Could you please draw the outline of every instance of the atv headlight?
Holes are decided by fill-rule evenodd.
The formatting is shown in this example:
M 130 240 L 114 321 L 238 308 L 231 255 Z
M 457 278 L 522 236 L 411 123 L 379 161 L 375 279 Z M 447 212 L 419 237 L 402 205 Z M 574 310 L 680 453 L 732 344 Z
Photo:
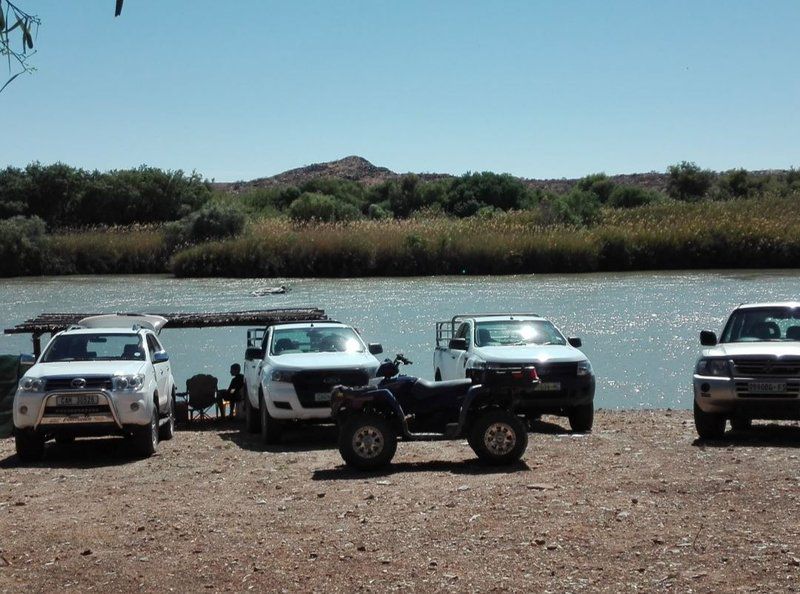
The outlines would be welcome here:
M 29 392 L 34 393 L 39 392 L 43 392 L 45 387 L 45 381 L 43 378 L 31 377 L 23 377 L 19 383 L 19 389 L 24 392 Z
M 144 384 L 145 376 L 142 374 L 134 374 L 132 375 L 117 375 L 112 378 L 112 389 L 115 391 L 122 391 L 133 392 L 141 390 Z
M 593 371 L 591 363 L 587 360 L 578 362 L 577 367 L 577 376 L 586 376 L 591 375 Z
M 697 363 L 695 373 L 699 375 L 722 377 L 730 377 L 730 368 L 727 360 L 723 359 L 700 359 Z

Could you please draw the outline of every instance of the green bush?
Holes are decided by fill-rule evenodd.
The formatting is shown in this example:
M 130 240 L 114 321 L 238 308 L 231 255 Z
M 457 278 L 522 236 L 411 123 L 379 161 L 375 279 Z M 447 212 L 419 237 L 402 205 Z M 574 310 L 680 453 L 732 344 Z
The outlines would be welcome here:
M 532 199 L 532 195 L 522 181 L 508 174 L 499 174 L 488 172 L 468 173 L 453 181 L 447 193 L 446 200 L 446 207 L 449 212 L 461 217 L 471 216 L 485 206 L 490 206 L 504 210 L 521 209 L 530 206 Z
M 289 206 L 289 215 L 293 220 L 304 222 L 314 220 L 324 222 L 355 220 L 361 218 L 360 210 L 354 205 L 339 201 L 335 198 L 326 194 L 314 193 L 304 193 Z
M 11 276 L 42 274 L 47 253 L 46 225 L 40 217 L 24 217 L 18 216 L 0 221 L 0 276 L 6 277 Z
M 597 196 L 600 203 L 606 203 L 610 198 L 614 190 L 618 186 L 604 173 L 598 173 L 584 177 L 578 181 L 577 186 L 579 189 L 592 192 Z
M 667 192 L 672 198 L 683 201 L 696 201 L 704 198 L 711 188 L 715 175 L 712 171 L 702 169 L 693 162 L 684 161 L 679 164 L 670 166 L 668 169 Z
M 636 186 L 617 185 L 613 190 L 607 200 L 608 205 L 615 208 L 630 208 L 645 205 L 660 199 L 661 195 L 657 192 Z
M 546 225 L 560 225 L 583 226 L 591 225 L 599 219 L 600 211 L 600 204 L 599 199 L 595 193 L 587 190 L 582 190 L 576 187 L 565 195 L 549 195 L 542 199 L 538 207 L 540 222 Z
M 190 214 L 179 221 L 171 223 L 165 226 L 165 242 L 169 251 L 173 251 L 179 246 L 189 245 L 211 240 L 222 239 L 239 235 L 244 229 L 246 220 L 243 212 L 238 208 L 229 204 L 222 204 L 211 202 L 198 211 Z

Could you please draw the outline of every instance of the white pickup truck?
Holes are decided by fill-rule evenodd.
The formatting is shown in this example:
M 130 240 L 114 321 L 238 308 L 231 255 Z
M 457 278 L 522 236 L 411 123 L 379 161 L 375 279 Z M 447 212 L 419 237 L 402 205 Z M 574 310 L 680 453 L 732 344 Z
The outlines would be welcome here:
M 485 369 L 524 364 L 535 366 L 540 382 L 536 387 L 536 397 L 526 402 L 526 413 L 531 419 L 544 413 L 568 416 L 572 430 L 582 432 L 591 430 L 593 424 L 595 377 L 589 359 L 578 349 L 581 345 L 580 338 L 567 338 L 548 320 L 536 314 L 463 314 L 436 324 L 436 344 L 433 360 L 436 381 L 466 378 L 477 380 Z
M 140 455 L 148 456 L 155 452 L 159 439 L 171 439 L 174 434 L 174 380 L 168 356 L 156 335 L 168 320 L 158 316 L 121 314 L 86 317 L 76 325 L 56 334 L 49 342 L 39 358 L 20 380 L 13 404 L 13 421 L 17 455 L 24 461 L 35 461 L 43 458 L 45 441 L 52 438 L 60 443 L 72 441 L 75 437 L 119 434 L 128 437 Z
M 381 344 L 366 345 L 358 333 L 350 326 L 330 320 L 304 322 L 276 322 L 265 328 L 249 330 L 244 370 L 246 427 L 249 432 L 260 432 L 263 443 L 276 443 L 280 441 L 283 427 L 289 421 L 323 421 L 331 418 L 330 400 L 332 388 L 337 385 L 356 386 L 366 385 L 376 374 L 379 363 L 375 356 L 383 351 Z

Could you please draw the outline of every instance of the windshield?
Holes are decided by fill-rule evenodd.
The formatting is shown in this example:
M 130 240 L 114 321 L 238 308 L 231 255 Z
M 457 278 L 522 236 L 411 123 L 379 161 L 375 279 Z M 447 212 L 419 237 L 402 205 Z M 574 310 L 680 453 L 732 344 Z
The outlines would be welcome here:
M 720 342 L 753 342 L 776 341 L 800 341 L 800 309 L 788 308 L 749 308 L 737 310 L 732 314 L 725 328 Z
M 306 353 L 337 352 L 360 353 L 365 351 L 365 346 L 353 329 L 347 328 L 314 328 L 275 329 L 273 334 L 270 354 L 275 355 Z
M 566 345 L 565 339 L 551 322 L 543 320 L 499 320 L 495 321 L 476 322 L 475 343 L 477 347 L 492 346 L 529 345 Z
M 80 361 L 99 360 L 118 360 L 141 361 L 145 360 L 141 337 L 137 334 L 110 334 L 99 333 L 95 334 L 82 334 L 62 335 L 53 339 L 44 354 L 42 362 Z

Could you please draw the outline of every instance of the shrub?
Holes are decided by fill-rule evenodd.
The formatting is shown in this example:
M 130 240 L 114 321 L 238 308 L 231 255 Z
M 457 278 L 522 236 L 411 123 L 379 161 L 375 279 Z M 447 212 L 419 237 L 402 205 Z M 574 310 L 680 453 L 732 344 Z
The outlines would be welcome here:
M 331 196 L 318 193 L 304 193 L 289 206 L 289 215 L 293 220 L 302 222 L 315 220 L 325 222 L 354 220 L 361 218 L 360 210 L 354 205 L 339 201 Z
M 212 203 L 208 204 L 198 211 L 190 214 L 177 222 L 171 223 L 165 226 L 165 242 L 169 251 L 174 251 L 179 245 L 188 245 L 216 239 L 221 239 L 238 235 L 243 231 L 245 224 L 245 215 L 239 208 L 229 204 Z
M 491 206 L 504 210 L 518 209 L 528 207 L 531 201 L 531 195 L 526 186 L 518 179 L 508 174 L 497 174 L 489 172 L 481 173 L 468 173 L 453 181 L 446 196 L 446 207 L 448 211 L 461 217 L 470 216 L 484 206 Z
M 609 206 L 617 208 L 629 208 L 641 206 L 658 200 L 661 196 L 658 192 L 635 186 L 617 185 L 611 193 L 607 201 Z
M 672 198 L 683 201 L 696 201 L 705 197 L 712 185 L 714 178 L 714 173 L 708 170 L 704 170 L 694 163 L 684 161 L 679 164 L 668 167 L 667 192 Z
M 592 192 L 596 195 L 601 203 L 606 203 L 610 198 L 614 190 L 617 186 L 605 173 L 597 173 L 585 177 L 578 181 L 577 186 L 579 189 Z
M 598 220 L 600 212 L 600 203 L 596 194 L 590 191 L 574 188 L 567 195 L 548 195 L 540 203 L 538 207 L 540 221 L 546 225 L 564 224 L 575 226 L 591 225 Z
M 34 216 L 29 218 L 18 216 L 0 221 L 0 275 L 5 277 L 23 275 L 42 274 L 46 253 L 46 225 L 42 219 Z

